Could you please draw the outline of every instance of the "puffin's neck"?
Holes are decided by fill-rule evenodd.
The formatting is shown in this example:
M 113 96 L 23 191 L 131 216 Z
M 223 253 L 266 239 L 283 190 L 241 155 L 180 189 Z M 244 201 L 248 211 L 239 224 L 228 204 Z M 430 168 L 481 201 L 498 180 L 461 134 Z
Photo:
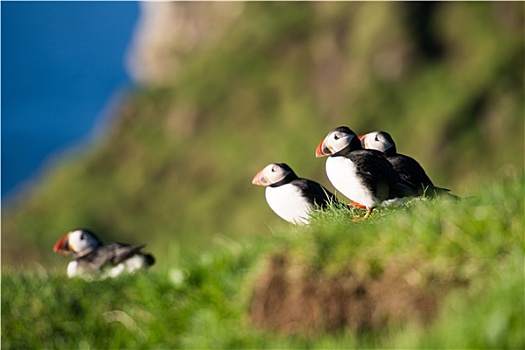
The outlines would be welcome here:
M 332 156 L 345 156 L 356 150 L 361 150 L 365 149 L 362 146 L 360 141 L 358 137 L 353 137 L 350 142 L 346 147 L 339 151 L 333 154 Z
M 293 171 L 288 174 L 281 180 L 275 183 L 270 185 L 269 187 L 278 187 L 285 184 L 292 182 L 294 180 L 298 179 L 298 177 Z
M 100 244 L 92 248 L 87 249 L 81 252 L 75 253 L 74 254 L 74 259 L 76 259 L 84 257 L 90 254 L 94 251 L 103 244 Z
M 397 155 L 396 145 L 395 147 L 395 145 L 391 147 L 384 152 L 385 156 L 392 156 Z

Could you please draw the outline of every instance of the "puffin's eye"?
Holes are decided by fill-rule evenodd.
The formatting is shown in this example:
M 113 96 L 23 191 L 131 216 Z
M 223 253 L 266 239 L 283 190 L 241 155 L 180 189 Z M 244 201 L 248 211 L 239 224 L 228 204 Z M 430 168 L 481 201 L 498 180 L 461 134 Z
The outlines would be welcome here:
M 83 240 L 85 239 L 85 235 L 83 234 L 81 234 L 80 239 Z
M 337 140 L 339 139 L 339 136 L 336 134 L 334 134 L 334 139 Z
M 376 134 L 375 137 L 375 141 L 379 141 L 379 137 L 378 139 L 379 134 Z

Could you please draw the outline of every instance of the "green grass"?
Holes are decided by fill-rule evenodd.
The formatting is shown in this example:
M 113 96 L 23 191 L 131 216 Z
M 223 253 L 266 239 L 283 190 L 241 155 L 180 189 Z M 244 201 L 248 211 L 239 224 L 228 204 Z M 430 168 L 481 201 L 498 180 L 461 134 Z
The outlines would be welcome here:
M 2 272 L 2 349 L 37 348 L 352 348 L 522 348 L 525 344 L 523 258 L 523 213 L 524 177 L 521 173 L 490 184 L 483 184 L 473 196 L 458 202 L 443 200 L 413 200 L 404 205 L 376 210 L 368 221 L 353 223 L 351 218 L 363 213 L 335 207 L 316 215 L 310 227 L 295 227 L 284 223 L 271 227 L 261 227 L 259 236 L 240 241 L 216 238 L 214 246 L 198 255 L 180 254 L 174 266 L 154 266 L 150 272 L 90 283 L 65 277 L 65 262 L 61 260 L 59 269 L 25 272 L 7 268 Z M 438 315 L 427 325 L 414 320 L 389 323 L 382 327 L 359 333 L 347 328 L 332 332 L 287 334 L 259 329 L 250 322 L 248 310 L 253 297 L 254 284 L 265 270 L 268 258 L 285 252 L 294 265 L 326 278 L 350 271 L 358 278 L 378 278 L 393 261 L 416 270 L 422 287 L 447 286 L 440 297 Z

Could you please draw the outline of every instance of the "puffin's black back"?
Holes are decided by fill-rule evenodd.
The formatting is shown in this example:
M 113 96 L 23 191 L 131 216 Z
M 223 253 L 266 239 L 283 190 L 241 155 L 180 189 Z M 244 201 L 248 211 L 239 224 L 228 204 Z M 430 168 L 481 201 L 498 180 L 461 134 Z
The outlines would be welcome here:
M 435 186 L 422 167 L 414 158 L 401 154 L 394 154 L 396 155 L 388 156 L 387 158 L 393 166 L 394 170 L 398 173 L 403 180 L 412 184 L 416 190 L 416 195 L 419 196 L 423 195 L 433 197 L 439 195 L 445 195 L 455 199 L 460 199 L 457 196 L 450 194 L 450 190 L 448 189 Z
M 396 154 L 391 156 L 387 156 L 387 158 L 393 166 L 394 170 L 405 180 L 416 185 L 422 185 L 423 187 L 434 186 L 434 185 L 420 164 L 414 159 L 408 156 L 400 154 Z
M 91 253 L 76 259 L 79 266 L 87 270 L 97 271 L 107 264 L 110 264 L 114 266 L 131 257 L 136 254 L 142 254 L 140 251 L 145 245 L 131 245 L 119 243 L 113 243 L 111 244 L 103 245 L 92 251 Z M 149 266 L 153 265 L 155 261 L 154 257 L 149 254 L 143 254 L 147 260 Z
M 311 180 L 302 178 L 299 178 L 292 181 L 291 184 L 296 186 L 301 189 L 304 198 L 307 199 L 310 204 L 319 206 L 321 208 L 326 208 L 332 202 L 338 202 L 337 197 L 323 186 L 316 182 Z

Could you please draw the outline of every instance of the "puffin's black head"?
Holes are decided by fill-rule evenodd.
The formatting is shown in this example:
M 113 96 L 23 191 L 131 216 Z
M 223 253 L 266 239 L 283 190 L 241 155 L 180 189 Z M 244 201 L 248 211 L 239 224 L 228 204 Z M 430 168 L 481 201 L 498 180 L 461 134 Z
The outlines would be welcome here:
M 387 156 L 391 155 L 395 155 L 397 152 L 395 143 L 393 139 L 389 133 L 385 131 L 375 131 L 366 134 L 359 137 L 361 141 L 362 146 L 366 149 L 373 149 L 382 152 Z
M 355 134 L 355 132 L 347 126 L 340 126 L 333 129 L 332 132 L 336 131 L 348 134 Z
M 317 147 L 316 152 L 316 157 L 329 156 L 338 154 L 342 152 L 348 152 L 362 149 L 361 143 L 359 139 L 353 130 L 346 126 L 341 126 L 330 131 L 323 141 L 321 141 Z

